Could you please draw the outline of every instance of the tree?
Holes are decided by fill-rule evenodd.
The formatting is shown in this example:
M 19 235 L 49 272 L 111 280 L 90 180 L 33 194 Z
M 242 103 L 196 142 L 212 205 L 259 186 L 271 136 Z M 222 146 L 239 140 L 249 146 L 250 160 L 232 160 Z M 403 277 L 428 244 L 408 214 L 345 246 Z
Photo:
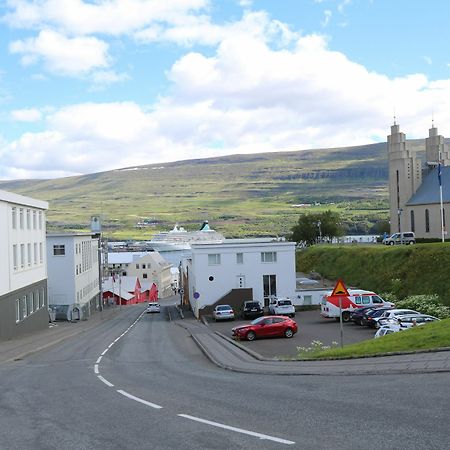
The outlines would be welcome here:
M 304 214 L 300 216 L 297 224 L 292 229 L 291 240 L 300 243 L 308 245 L 314 244 L 320 240 L 329 240 L 343 235 L 343 231 L 339 214 L 328 210 L 322 213 L 314 213 Z

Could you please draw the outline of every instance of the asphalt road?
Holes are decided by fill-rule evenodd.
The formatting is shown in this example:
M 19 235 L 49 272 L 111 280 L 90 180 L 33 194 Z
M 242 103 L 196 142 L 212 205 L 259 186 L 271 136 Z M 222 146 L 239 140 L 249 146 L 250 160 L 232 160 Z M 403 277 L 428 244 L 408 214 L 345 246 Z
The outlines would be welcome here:
M 297 312 L 294 319 L 298 325 L 298 333 L 294 337 L 289 339 L 283 338 L 275 338 L 256 340 L 251 342 L 245 341 L 240 341 L 241 344 L 265 357 L 296 357 L 298 353 L 297 347 L 301 347 L 308 348 L 315 339 L 330 347 L 334 341 L 340 345 L 340 324 L 334 320 L 327 319 L 323 319 L 318 310 L 309 311 Z M 344 345 L 354 343 L 373 338 L 376 330 L 371 328 L 358 326 L 352 322 L 343 324 L 343 339 Z M 208 324 L 212 329 L 221 333 L 226 336 L 231 337 L 231 331 L 233 327 L 250 322 L 246 320 L 237 319 L 233 321 L 222 321 L 216 322 L 208 318 Z
M 183 329 L 174 322 L 168 322 L 164 313 L 140 316 L 143 305 L 127 308 L 96 328 L 23 360 L 0 365 L 0 448 L 5 449 L 275 449 L 287 447 L 305 449 L 446 449 L 450 440 L 448 421 L 450 390 L 450 373 L 439 374 L 333 377 L 248 375 L 219 369 L 207 360 Z

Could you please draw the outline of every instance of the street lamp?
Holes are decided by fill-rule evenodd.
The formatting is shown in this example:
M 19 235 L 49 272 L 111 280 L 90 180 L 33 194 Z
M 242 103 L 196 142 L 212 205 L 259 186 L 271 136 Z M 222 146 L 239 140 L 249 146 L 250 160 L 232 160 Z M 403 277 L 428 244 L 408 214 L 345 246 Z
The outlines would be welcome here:
M 319 243 L 321 243 L 322 239 L 321 223 L 320 219 L 317 223 L 318 228 L 319 232 Z
M 398 212 L 398 224 L 400 236 L 400 244 L 403 244 L 402 234 L 401 225 L 401 215 L 403 211 L 402 207 L 401 209 L 400 207 L 397 212 Z

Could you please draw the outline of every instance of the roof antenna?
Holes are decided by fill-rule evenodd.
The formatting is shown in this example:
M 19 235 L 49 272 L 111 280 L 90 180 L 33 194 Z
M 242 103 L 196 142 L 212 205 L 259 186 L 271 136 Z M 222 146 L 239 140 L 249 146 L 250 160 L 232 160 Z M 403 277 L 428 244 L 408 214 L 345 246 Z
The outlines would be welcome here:
M 393 116 L 394 120 L 394 125 L 396 125 L 396 109 L 394 105 L 394 118 Z
M 434 128 L 434 110 L 432 110 L 432 128 Z

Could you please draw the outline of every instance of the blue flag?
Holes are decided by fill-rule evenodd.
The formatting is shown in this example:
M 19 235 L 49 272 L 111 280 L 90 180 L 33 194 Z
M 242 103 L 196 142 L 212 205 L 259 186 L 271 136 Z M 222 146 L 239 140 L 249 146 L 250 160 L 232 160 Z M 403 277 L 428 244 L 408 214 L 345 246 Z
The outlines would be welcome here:
M 438 165 L 438 176 L 439 186 L 442 186 L 442 180 L 441 176 L 442 174 L 442 167 L 440 162 Z

